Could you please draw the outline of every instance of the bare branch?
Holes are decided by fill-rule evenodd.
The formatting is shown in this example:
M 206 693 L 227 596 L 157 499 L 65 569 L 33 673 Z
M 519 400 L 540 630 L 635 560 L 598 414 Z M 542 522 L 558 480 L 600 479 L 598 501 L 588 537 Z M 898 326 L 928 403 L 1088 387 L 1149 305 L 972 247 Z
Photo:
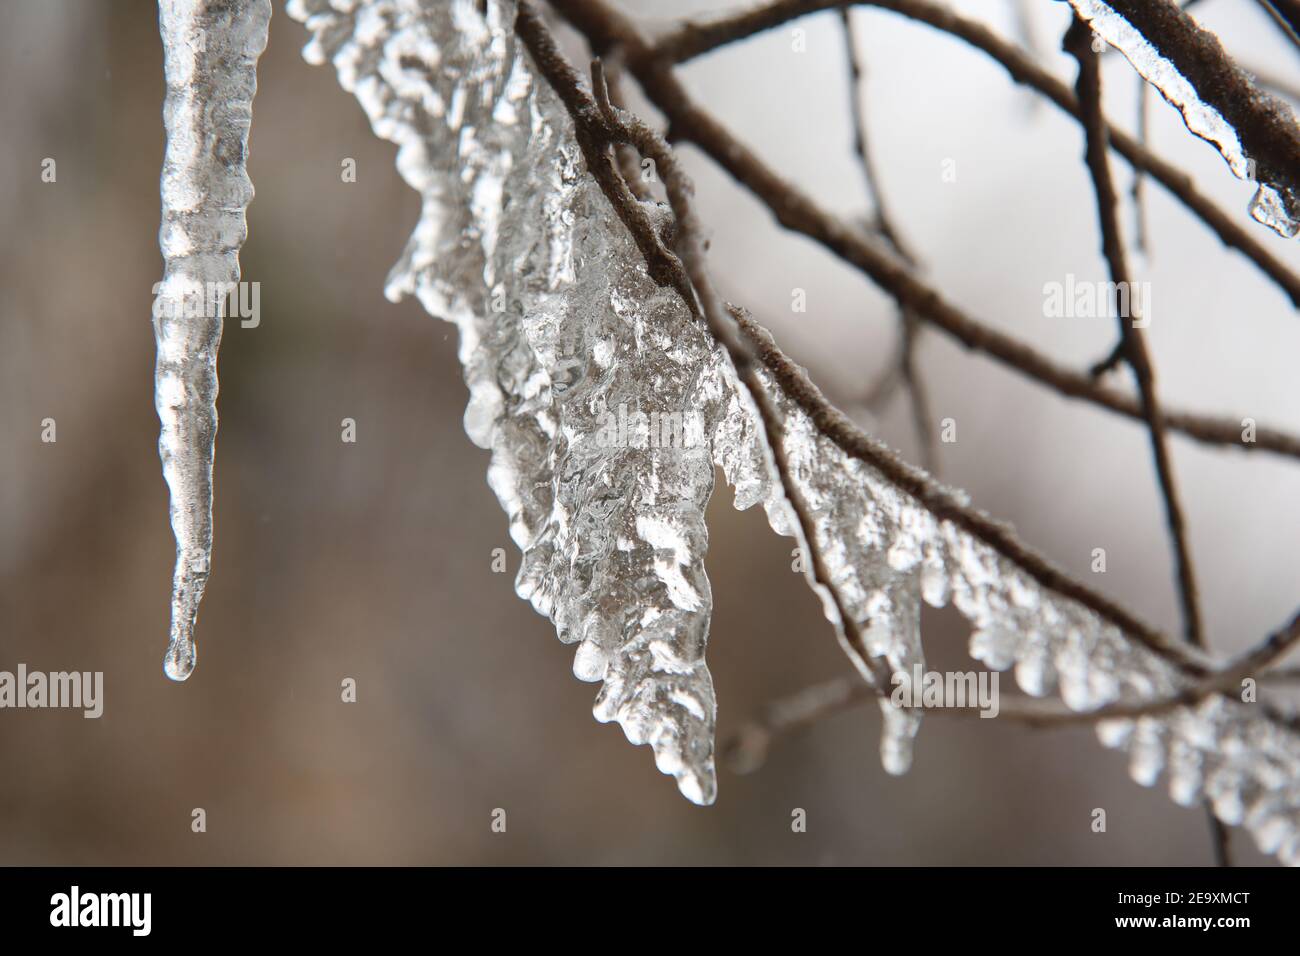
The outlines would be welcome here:
M 855 675 L 841 677 L 802 689 L 794 694 L 768 703 L 760 717 L 747 723 L 721 747 L 721 755 L 735 773 L 750 773 L 762 767 L 773 740 L 811 726 L 877 696 L 879 692 L 864 683 Z
M 1158 479 L 1164 502 L 1176 566 L 1187 640 L 1195 646 L 1204 647 L 1193 562 L 1167 443 L 1162 412 L 1156 395 L 1154 369 L 1137 316 L 1118 315 L 1122 354 L 1137 380 L 1144 416 L 1147 422 Z M 1086 145 L 1086 161 L 1096 196 L 1103 251 L 1114 283 L 1120 288 L 1131 288 L 1132 283 L 1118 221 L 1119 200 L 1109 168 L 1106 127 L 1103 113 L 1100 70 L 1097 56 L 1092 50 L 1092 29 L 1076 16 L 1067 32 L 1064 47 L 1080 63 L 1076 93 L 1082 111 Z
M 1136 229 L 1136 246 L 1140 253 L 1147 254 L 1149 246 L 1149 231 L 1145 200 L 1145 191 L 1146 175 L 1142 169 L 1135 169 L 1131 191 L 1131 195 L 1135 209 Z M 1150 87 L 1139 75 L 1137 95 L 1137 134 L 1139 142 L 1145 147 L 1148 139 L 1150 122 Z
M 1258 4 L 1293 45 L 1300 49 L 1300 4 L 1293 0 L 1257 0 Z
M 1035 89 L 1069 115 L 1080 118 L 1078 103 L 1067 85 L 1039 66 L 1029 55 L 982 24 L 954 12 L 946 6 L 922 0 L 777 0 L 764 6 L 707 22 L 687 21 L 660 38 L 647 55 L 650 60 L 661 57 L 682 62 L 795 19 L 824 10 L 850 5 L 871 6 L 891 11 L 961 39 L 998 62 L 1015 81 Z M 1224 244 L 1240 251 L 1287 293 L 1293 304 L 1300 309 L 1300 277 L 1269 252 L 1252 231 L 1224 212 L 1196 189 L 1189 175 L 1162 159 L 1120 129 L 1108 129 L 1109 143 L 1137 169 L 1148 173 L 1216 233 Z
M 862 87 L 864 73 L 859 58 L 850 9 L 842 7 L 840 16 L 849 72 L 849 99 L 855 150 L 867 195 L 872 204 L 878 233 L 910 266 L 916 267 L 919 260 L 904 239 L 888 209 L 868 143 Z M 885 399 L 892 390 L 891 383 L 900 383 L 907 392 L 923 466 L 933 473 L 937 469 L 928 396 L 917 365 L 917 344 L 920 333 L 920 319 L 911 311 L 899 310 L 899 347 L 894 367 L 887 369 L 882 386 L 873 398 Z
M 855 152 L 868 198 L 873 205 L 877 229 L 881 236 L 905 261 L 915 265 L 917 258 L 905 241 L 892 216 L 879 184 L 879 176 L 869 148 L 865 117 L 865 105 L 862 95 L 864 72 L 858 54 L 850 9 L 846 7 L 839 10 L 849 74 L 848 91 Z

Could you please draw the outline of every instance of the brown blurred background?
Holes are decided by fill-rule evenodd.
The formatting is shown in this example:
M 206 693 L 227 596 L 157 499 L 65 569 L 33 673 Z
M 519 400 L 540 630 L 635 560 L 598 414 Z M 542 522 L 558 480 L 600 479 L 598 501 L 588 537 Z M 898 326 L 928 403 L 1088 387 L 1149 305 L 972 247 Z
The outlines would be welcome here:
M 103 670 L 106 688 L 102 720 L 71 711 L 0 711 L 0 863 L 9 864 L 538 864 L 1198 864 L 1211 860 L 1205 818 L 1129 781 L 1122 756 L 1102 750 L 1088 730 L 1030 731 L 1006 721 L 926 720 L 911 774 L 895 780 L 879 768 L 875 707 L 848 712 L 778 744 L 763 769 L 742 778 L 723 769 L 717 806 L 694 808 L 618 730 L 590 718 L 595 688 L 570 676 L 572 653 L 511 589 L 518 558 L 484 476 L 488 458 L 462 435 L 464 398 L 451 327 L 380 291 L 418 216 L 418 202 L 332 72 L 301 61 L 306 32 L 277 5 L 254 111 L 250 170 L 255 186 L 243 278 L 261 283 L 261 326 L 228 325 L 222 350 L 214 571 L 199 620 L 200 667 L 185 686 L 162 675 L 173 552 L 152 401 L 151 285 L 157 280 L 162 68 L 155 5 L 141 0 L 4 0 L 0 12 L 0 399 L 0 670 Z M 1044 282 L 1104 276 L 1078 130 L 964 46 L 876 10 L 860 15 L 872 129 L 884 187 L 932 281 L 985 320 L 1081 366 L 1107 351 L 1112 322 L 1043 318 Z M 929 334 L 921 348 L 936 418 L 956 417 L 959 441 L 940 447 L 941 473 L 1062 565 L 1167 629 L 1178 624 L 1169 555 L 1142 429 L 1046 392 Z M 1137 261 L 1153 288 L 1152 345 L 1168 403 L 1300 429 L 1294 368 L 1300 328 L 1286 299 L 1152 184 L 1148 191 L 1153 255 Z M 723 291 L 751 308 L 859 421 L 916 460 L 903 405 L 875 420 L 854 405 L 889 359 L 896 323 L 888 300 L 805 241 L 782 235 L 762 208 L 689 150 Z M 1194 446 L 1175 441 L 1212 642 L 1223 652 L 1241 649 L 1288 616 L 1300 595 L 1300 466 L 1279 459 Z M 826 622 L 761 513 L 737 514 L 721 485 L 711 507 L 708 567 L 716 603 L 710 652 L 724 740 L 768 701 L 847 670 Z M 739 134 L 836 210 L 866 209 L 851 154 L 842 44 L 834 16 L 805 21 L 808 52 L 793 53 L 788 29 L 698 62 L 685 75 Z M 1208 0 L 1196 12 L 1252 65 L 1295 80 L 1300 60 L 1246 0 Z M 1226 208 L 1243 216 L 1250 191 L 1159 102 L 1151 140 Z M 953 612 L 926 613 L 925 637 L 934 666 L 966 669 L 964 622 Z M 1032 42 L 1063 78 L 1074 74 L 1058 50 L 1064 5 L 1030 2 Z M 1110 56 L 1105 70 L 1113 115 L 1131 126 L 1137 84 L 1122 57 Z M 1015 36 L 1017 4 L 982 0 L 959 5 Z M 677 1 L 639 5 L 667 18 L 701 6 Z M 1296 248 L 1259 228 L 1265 242 L 1299 268 Z M 1089 578 L 1091 548 L 1107 548 L 1108 573 Z M 358 421 L 357 444 L 339 442 L 340 418 Z M 511 554 L 508 575 L 489 571 L 495 547 Z M 789 313 L 794 287 L 808 290 L 808 314 Z M 1108 809 L 1108 833 L 1090 832 L 1092 808 Z M 1266 862 L 1238 832 L 1238 861 Z M 358 703 L 340 702 L 342 678 L 357 679 Z M 44 417 L 57 419 L 57 444 L 40 443 Z M 42 158 L 57 160 L 57 183 L 40 182 Z M 340 182 L 342 158 L 357 160 L 357 183 Z M 790 832 L 794 807 L 807 810 L 808 833 Z M 190 832 L 194 807 L 207 810 L 207 833 Z M 505 835 L 489 830 L 496 807 L 509 813 Z M 957 182 L 940 182 L 943 160 L 957 161 Z

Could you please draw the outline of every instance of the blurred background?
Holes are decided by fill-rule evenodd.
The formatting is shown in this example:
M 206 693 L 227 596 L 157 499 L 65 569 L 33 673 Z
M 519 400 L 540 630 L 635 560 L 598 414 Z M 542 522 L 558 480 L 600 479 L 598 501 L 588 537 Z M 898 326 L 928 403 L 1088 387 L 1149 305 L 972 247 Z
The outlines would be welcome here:
M 763 768 L 743 777 L 722 768 L 717 805 L 690 806 L 642 749 L 589 714 L 596 688 L 571 676 L 572 653 L 511 589 L 518 558 L 484 477 L 488 457 L 462 435 L 463 388 L 451 327 L 380 294 L 420 206 L 333 71 L 301 61 L 306 32 L 277 3 L 255 103 L 249 168 L 255 186 L 242 274 L 261 285 L 261 326 L 227 325 L 222 351 L 213 571 L 199 621 L 200 667 L 185 686 L 162 676 L 174 546 L 156 448 L 150 291 L 162 268 L 157 242 L 164 88 L 156 6 L 144 0 L 4 0 L 0 15 L 0 401 L 0 669 L 104 671 L 105 713 L 98 721 L 74 711 L 0 710 L 0 864 L 1204 864 L 1212 859 L 1205 816 L 1129 781 L 1123 756 L 1101 749 L 1088 729 L 1034 731 L 1007 721 L 926 719 L 910 775 L 893 779 L 879 768 L 876 707 L 854 709 L 777 743 Z M 1109 351 L 1114 321 L 1043 317 L 1044 282 L 1105 279 L 1080 131 L 967 46 L 885 12 L 856 12 L 872 143 L 883 189 L 930 281 L 976 316 L 1082 368 Z M 1138 425 L 1053 394 L 929 332 L 919 346 L 934 419 L 955 418 L 958 441 L 938 446 L 940 473 L 1065 568 L 1171 632 L 1179 627 L 1172 569 L 1146 435 Z M 1146 189 L 1151 253 L 1134 261 L 1152 290 L 1150 342 L 1166 404 L 1300 430 L 1300 325 L 1286 297 L 1153 183 Z M 892 355 L 897 325 L 891 301 L 807 241 L 781 233 L 764 210 L 698 154 L 686 149 L 722 292 L 752 309 L 843 409 L 914 461 L 919 457 L 904 401 L 875 416 L 860 406 Z M 1290 616 L 1300 593 L 1300 462 L 1173 441 L 1213 648 L 1239 651 Z M 848 216 L 869 208 L 853 157 L 842 33 L 834 13 L 804 20 L 806 52 L 795 52 L 789 27 L 690 64 L 684 79 L 741 137 L 823 203 Z M 848 670 L 816 602 L 760 513 L 735 513 L 721 484 L 711 505 L 708 568 L 716 604 L 709 655 L 719 702 L 721 743 L 771 701 Z M 1300 57 L 1250 0 L 1205 0 L 1194 11 L 1249 68 L 1300 84 Z M 1156 98 L 1150 141 L 1232 214 L 1244 218 L 1251 191 Z M 957 5 L 1031 47 L 1060 76 L 1073 82 L 1074 64 L 1058 51 L 1068 12 L 1061 2 L 978 0 Z M 969 669 L 962 618 L 927 610 L 923 631 L 933 667 Z M 1133 128 L 1138 81 L 1122 56 L 1109 55 L 1103 73 L 1112 120 Z M 707 8 L 684 0 L 624 3 L 651 23 Z M 1300 269 L 1297 246 L 1251 226 L 1274 253 Z M 1240 831 L 1232 842 L 1238 863 L 1269 863 Z M 357 444 L 339 442 L 341 418 L 358 422 Z M 496 547 L 508 549 L 509 574 L 490 572 Z M 790 313 L 792 289 L 807 290 L 808 313 Z M 42 418 L 57 420 L 57 444 L 40 442 Z M 1094 807 L 1107 809 L 1108 833 L 1090 832 Z M 1107 549 L 1107 573 L 1089 571 L 1094 547 Z M 356 159 L 357 182 L 340 182 L 342 158 Z M 490 832 L 493 809 L 508 811 L 507 833 Z M 357 703 L 339 701 L 345 677 L 357 680 Z M 807 811 L 807 833 L 791 833 L 792 809 Z M 57 182 L 41 182 L 43 158 L 57 160 Z M 196 807 L 207 811 L 207 833 L 190 831 Z M 1112 160 L 1125 190 L 1129 167 Z

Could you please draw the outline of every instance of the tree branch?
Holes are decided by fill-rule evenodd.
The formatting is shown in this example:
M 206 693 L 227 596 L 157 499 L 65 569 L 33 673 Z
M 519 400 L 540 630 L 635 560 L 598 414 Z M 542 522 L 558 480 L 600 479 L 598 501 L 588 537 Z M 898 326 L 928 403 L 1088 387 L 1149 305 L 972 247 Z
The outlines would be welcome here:
M 868 144 L 862 86 L 864 73 L 858 55 L 850 8 L 841 8 L 840 16 L 849 73 L 849 99 L 855 151 L 869 201 L 873 204 L 877 232 L 904 261 L 915 268 L 919 262 L 889 212 Z M 884 386 L 891 380 L 902 384 L 908 397 L 923 466 L 932 473 L 937 470 L 928 394 L 917 367 L 916 354 L 921 322 L 914 312 L 899 310 L 899 346 L 895 368 L 886 370 Z M 881 389 L 879 398 L 887 398 L 892 388 Z
M 1067 114 L 1080 119 L 1079 106 L 1069 87 L 1033 61 L 1026 53 L 979 22 L 959 15 L 945 6 L 923 0 L 778 0 L 763 6 L 706 22 L 687 21 L 661 37 L 647 54 L 651 59 L 664 58 L 679 63 L 809 14 L 844 6 L 869 6 L 888 10 L 960 39 L 996 60 L 1014 80 L 1039 92 Z M 1108 129 L 1109 143 L 1137 169 L 1148 173 L 1216 233 L 1224 244 L 1241 252 L 1286 292 L 1293 305 L 1300 309 L 1300 278 L 1267 250 L 1255 234 L 1222 211 L 1196 189 L 1189 175 L 1162 159 L 1120 129 Z

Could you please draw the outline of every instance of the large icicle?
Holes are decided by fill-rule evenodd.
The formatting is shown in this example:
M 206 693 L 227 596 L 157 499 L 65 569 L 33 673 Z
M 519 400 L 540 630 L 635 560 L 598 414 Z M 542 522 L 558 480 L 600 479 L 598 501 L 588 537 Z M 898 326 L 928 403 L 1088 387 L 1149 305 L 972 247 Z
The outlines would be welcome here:
M 165 674 L 174 680 L 186 680 L 195 666 L 194 626 L 212 560 L 212 468 L 217 420 L 217 356 L 225 310 L 224 295 L 240 277 L 238 252 L 246 236 L 245 210 L 254 193 L 245 166 L 252 103 L 256 88 L 256 62 L 266 45 L 271 9 L 270 0 L 159 0 L 167 93 L 163 110 L 167 139 L 161 182 L 162 216 L 159 239 L 166 269 L 153 306 L 156 343 L 155 403 L 162 425 L 158 448 L 171 497 L 170 516 L 177 547 L 172 599 L 170 638 L 164 662 Z
M 304 55 L 314 63 L 334 62 L 342 85 L 357 95 L 378 135 L 399 144 L 398 169 L 423 198 L 423 215 L 385 290 L 391 299 L 414 293 L 432 315 L 456 323 L 470 400 L 463 419 L 470 439 L 493 453 L 487 480 L 509 516 L 510 534 L 523 553 L 516 592 L 553 621 L 561 641 L 577 644 L 573 670 L 581 680 L 604 681 L 593 711 L 598 720 L 619 722 L 631 742 L 651 745 L 660 770 L 674 776 L 682 793 L 697 804 L 715 800 L 714 691 L 704 657 L 712 600 L 702 561 L 707 542 L 703 515 L 714 481 L 703 429 L 711 341 L 675 295 L 650 281 L 639 253 L 586 170 L 571 127 L 548 86 L 535 82 L 513 33 L 514 4 L 502 2 L 391 0 L 363 3 L 293 0 L 287 9 L 315 34 Z M 662 427 L 648 435 L 651 414 L 681 439 L 665 448 Z
M 398 168 L 423 197 L 423 215 L 386 289 L 391 298 L 414 293 L 431 314 L 457 323 L 470 398 L 464 425 L 472 440 L 493 452 L 488 480 L 509 515 L 512 535 L 525 555 L 516 590 L 554 620 L 561 639 L 579 644 L 574 669 L 580 678 L 604 681 L 595 716 L 619 721 L 633 742 L 652 744 L 659 766 L 697 803 L 713 799 L 713 690 L 702 656 L 712 602 L 702 565 L 706 541 L 702 513 L 711 489 L 710 455 L 734 487 L 737 508 L 762 504 L 775 531 L 799 536 L 753 406 L 727 356 L 692 319 L 678 298 L 651 282 L 636 246 L 587 172 L 567 114 L 546 85 L 536 81 L 513 33 L 512 0 L 292 0 L 288 11 L 313 33 L 304 55 L 313 63 L 333 62 L 343 86 L 357 94 L 377 134 L 399 144 Z M 919 606 L 953 604 L 972 624 L 970 654 L 993 670 L 1009 670 L 1028 695 L 1056 694 L 1074 711 L 1161 699 L 1187 686 L 1182 671 L 1087 608 L 1043 587 L 986 543 L 933 513 L 871 466 L 842 452 L 764 372 L 763 380 L 782 419 L 786 457 L 815 527 L 815 544 L 870 653 L 903 673 L 922 661 Z M 1300 737 L 1256 706 L 1214 696 L 1200 705 L 1098 727 L 1104 745 L 1128 750 L 1133 779 L 1150 786 L 1165 766 L 1178 803 L 1209 801 L 1221 819 L 1250 828 L 1262 849 L 1300 863 Z M 709 455 L 602 440 L 602 422 L 621 404 L 631 411 L 698 411 Z M 906 770 L 920 718 L 885 704 L 881 760 L 892 773 Z M 834 603 L 822 601 L 851 656 Z

